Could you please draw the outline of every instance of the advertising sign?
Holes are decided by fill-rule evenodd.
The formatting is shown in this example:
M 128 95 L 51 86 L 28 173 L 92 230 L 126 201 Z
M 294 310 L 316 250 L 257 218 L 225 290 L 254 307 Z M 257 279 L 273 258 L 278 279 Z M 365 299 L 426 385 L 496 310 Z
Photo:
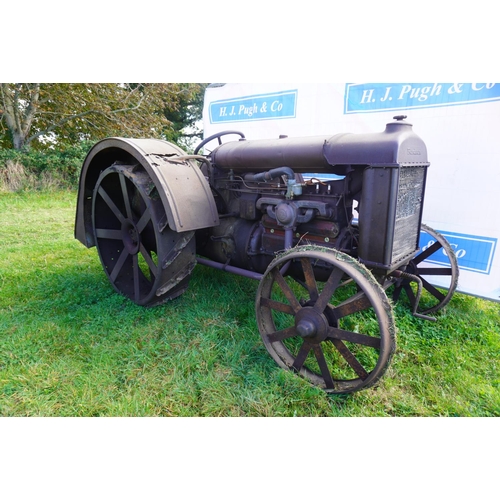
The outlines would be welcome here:
M 464 104 L 470 104 L 500 100 L 500 84 L 465 84 L 461 83 L 447 84 L 434 83 L 404 84 L 346 84 L 344 113 L 350 113 L 405 110 Z
M 251 96 L 241 98 L 222 100 L 210 103 L 209 111 L 211 123 L 234 122 L 253 120 L 260 120 L 286 118 L 295 118 L 297 91 L 288 91 L 275 93 Z
M 347 133 L 382 132 L 395 115 L 406 115 L 414 130 L 426 143 L 430 165 L 428 173 L 423 222 L 443 234 L 455 251 L 460 269 L 460 277 L 457 291 L 500 302 L 500 253 L 498 242 L 500 237 L 500 152 L 497 145 L 500 128 L 500 83 L 363 83 L 307 84 L 284 83 L 280 84 L 217 84 L 206 89 L 204 109 L 204 135 L 208 136 L 229 129 L 242 131 L 248 139 L 278 138 L 281 134 L 293 137 Z M 433 264 L 446 266 L 446 255 L 433 254 Z M 429 234 L 422 233 L 420 245 L 424 248 L 431 243 Z M 223 140 L 234 140 L 236 136 L 229 136 Z

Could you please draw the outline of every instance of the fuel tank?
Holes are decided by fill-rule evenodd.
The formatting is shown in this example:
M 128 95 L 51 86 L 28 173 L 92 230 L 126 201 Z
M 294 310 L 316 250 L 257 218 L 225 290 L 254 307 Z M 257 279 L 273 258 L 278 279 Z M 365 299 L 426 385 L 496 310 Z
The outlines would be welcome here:
M 283 166 L 291 167 L 296 173 L 325 173 L 344 174 L 347 166 L 373 166 L 396 167 L 402 164 L 420 163 L 427 162 L 427 150 L 425 144 L 413 131 L 411 124 L 404 121 L 402 117 L 397 117 L 396 121 L 388 123 L 383 132 L 362 134 L 343 133 L 330 136 L 315 136 L 299 138 L 290 138 L 282 135 L 279 139 L 243 140 L 225 143 L 216 148 L 210 155 L 213 165 L 220 169 L 251 172 L 264 171 Z

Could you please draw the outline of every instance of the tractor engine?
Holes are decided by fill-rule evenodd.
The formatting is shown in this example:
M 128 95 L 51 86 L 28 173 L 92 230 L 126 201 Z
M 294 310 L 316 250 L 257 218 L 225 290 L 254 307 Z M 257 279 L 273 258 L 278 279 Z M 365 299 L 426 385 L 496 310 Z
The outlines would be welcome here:
M 330 137 L 290 138 L 283 136 L 275 140 L 234 141 L 222 144 L 209 155 L 211 169 L 204 168 L 216 202 L 221 225 L 200 232 L 197 236 L 197 250 L 199 254 L 223 264 L 263 273 L 277 252 L 299 245 L 312 243 L 342 251 L 358 259 L 379 274 L 386 274 L 414 256 L 417 251 L 428 162 L 424 143 L 413 133 L 411 125 L 397 117 L 397 121 L 388 124 L 384 132 L 372 134 L 340 134 Z

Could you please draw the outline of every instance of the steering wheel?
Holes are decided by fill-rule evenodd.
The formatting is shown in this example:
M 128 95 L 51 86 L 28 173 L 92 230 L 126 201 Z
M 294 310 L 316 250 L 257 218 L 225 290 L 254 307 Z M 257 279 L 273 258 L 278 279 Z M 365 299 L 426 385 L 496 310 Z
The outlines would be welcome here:
M 238 131 L 228 130 L 229 131 L 225 131 L 214 134 L 210 136 L 205 139 L 199 144 L 198 145 L 194 151 L 195 156 L 200 151 L 203 146 L 215 139 L 218 139 L 218 142 L 220 146 L 222 144 L 221 137 L 225 135 L 235 134 L 240 136 L 242 139 L 246 139 L 243 133 Z

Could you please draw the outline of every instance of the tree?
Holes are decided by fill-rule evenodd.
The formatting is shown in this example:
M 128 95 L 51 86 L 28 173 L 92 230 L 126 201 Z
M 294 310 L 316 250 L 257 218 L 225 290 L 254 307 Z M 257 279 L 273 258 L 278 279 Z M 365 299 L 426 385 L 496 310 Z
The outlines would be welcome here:
M 178 105 L 174 107 L 168 107 L 163 111 L 170 124 L 169 128 L 164 131 L 165 139 L 187 149 L 191 149 L 196 139 L 201 140 L 203 137 L 203 130 L 199 127 L 202 116 L 204 97 L 204 91 L 209 84 L 206 83 L 190 84 L 188 85 L 196 85 L 194 91 L 189 93 L 180 94 Z
M 48 83 L 44 84 L 36 83 L 1 83 L 0 88 L 0 144 L 17 149 L 28 149 L 32 147 L 38 149 L 75 144 L 82 140 L 96 140 L 111 136 L 138 137 L 175 138 L 179 140 L 182 135 L 181 130 L 201 117 L 200 94 L 202 99 L 204 84 L 175 83 L 166 84 L 128 83 L 120 84 L 100 83 L 88 84 Z M 182 107 L 189 107 L 190 111 L 183 111 Z M 173 116 L 175 121 L 170 120 L 168 116 Z
M 37 112 L 40 90 L 40 84 L 16 84 L 12 86 L 3 82 L 0 87 L 1 92 L 0 96 L 2 106 L 0 118 L 5 122 L 7 128 L 10 132 L 14 149 L 22 149 L 26 142 L 27 137 L 31 128 L 33 120 Z

